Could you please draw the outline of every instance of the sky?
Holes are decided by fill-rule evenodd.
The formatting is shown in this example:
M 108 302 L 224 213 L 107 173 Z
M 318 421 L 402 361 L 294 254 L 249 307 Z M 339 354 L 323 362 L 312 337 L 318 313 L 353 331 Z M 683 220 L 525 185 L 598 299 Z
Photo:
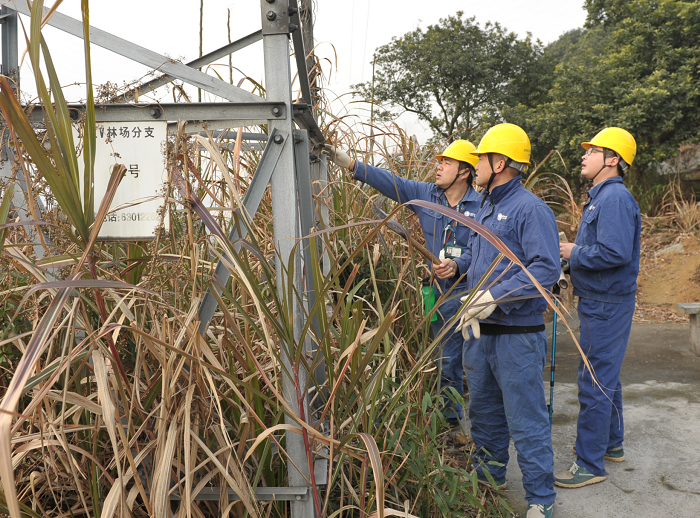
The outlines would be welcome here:
M 481 24 L 495 21 L 523 38 L 528 32 L 545 44 L 554 41 L 564 32 L 582 26 L 586 16 L 582 0 L 404 0 L 314 0 L 316 52 L 329 79 L 325 94 L 333 101 L 333 112 L 337 115 L 352 113 L 360 119 L 367 113 L 352 103 L 351 85 L 370 80 L 372 72 L 371 60 L 375 49 L 418 27 L 424 28 L 460 10 Z M 200 0 L 121 0 L 117 3 L 104 0 L 92 0 L 90 4 L 90 24 L 164 55 L 186 62 L 199 57 Z M 204 0 L 204 17 L 203 50 L 205 54 L 228 43 L 228 23 L 232 41 L 260 29 L 260 0 Z M 45 27 L 44 34 L 55 62 L 59 77 L 64 85 L 84 82 L 83 42 L 52 27 Z M 122 85 L 147 76 L 149 69 L 108 51 L 92 46 L 93 83 L 100 84 L 110 82 Z M 247 76 L 264 83 L 262 41 L 233 54 L 234 83 Z M 403 115 L 398 121 L 407 131 L 423 141 L 431 135 L 413 116 Z M 32 72 L 26 57 L 22 69 L 22 89 L 31 94 L 34 90 Z M 80 19 L 80 0 L 64 0 L 58 11 Z M 84 88 L 77 86 L 66 89 L 67 99 L 77 102 L 85 97 Z M 208 71 L 229 79 L 228 60 L 222 60 Z M 172 102 L 172 93 L 162 89 L 155 93 L 162 102 Z M 252 84 L 245 82 L 240 86 L 250 90 Z M 196 98 L 196 91 L 189 90 L 190 94 Z M 217 100 L 205 95 L 207 101 Z M 51 5 L 51 0 L 45 0 L 45 5 Z

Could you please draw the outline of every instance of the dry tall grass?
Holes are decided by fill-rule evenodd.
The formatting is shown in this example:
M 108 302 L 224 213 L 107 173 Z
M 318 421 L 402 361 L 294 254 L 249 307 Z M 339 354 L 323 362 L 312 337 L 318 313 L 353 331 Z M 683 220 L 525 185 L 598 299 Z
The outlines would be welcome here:
M 434 390 L 434 349 L 415 289 L 424 265 L 405 245 L 370 222 L 369 192 L 337 176 L 319 201 L 329 206 L 332 230 L 318 234 L 321 240 L 298 244 L 312 247 L 317 304 L 307 309 L 306 322 L 318 321 L 318 326 L 305 325 L 301 339 L 295 341 L 290 307 L 304 293 L 277 292 L 270 260 L 274 255 L 269 198 L 264 200 L 246 241 L 233 244 L 226 237 L 232 225 L 227 207 L 236 207 L 259 160 L 259 152 L 230 151 L 224 142 L 190 137 L 181 132 L 168 143 L 165 217 L 170 229 L 147 242 L 107 244 L 95 240 L 110 199 L 96 210 L 91 204 L 90 175 L 81 183 L 76 172 L 78 159 L 91 171 L 91 155 L 75 151 L 94 147 L 90 106 L 81 142 L 72 142 L 71 126 L 55 69 L 48 65 L 48 85 L 40 92 L 42 103 L 59 108 L 39 136 L 51 143 L 47 147 L 37 138 L 7 84 L 2 85 L 3 113 L 18 152 L 18 171 L 28 176 L 30 202 L 42 198 L 48 209 L 37 223 L 6 224 L 5 203 L 0 211 L 3 240 L 0 282 L 0 354 L 2 405 L 0 433 L 2 491 L 0 505 L 13 516 L 165 516 L 172 512 L 179 516 L 288 516 L 286 502 L 257 502 L 251 494 L 254 487 L 285 486 L 289 464 L 284 433 L 303 434 L 309 462 L 328 460 L 324 481 L 308 480 L 318 516 L 383 515 L 391 509 L 420 516 L 459 515 L 505 516 L 507 504 L 485 496 L 468 464 L 468 451 L 454 453 L 465 461 L 458 468 L 445 461 L 442 417 Z M 402 153 L 389 155 L 388 146 L 376 143 L 375 151 L 390 158 L 386 165 L 404 176 L 425 176 L 430 167 L 426 152 L 396 129 L 386 129 L 386 137 L 399 143 Z M 213 273 L 213 265 L 223 257 L 232 277 L 219 299 L 219 310 L 203 338 L 198 333 L 197 309 Z M 312 393 L 311 414 L 284 425 L 284 416 L 293 414 L 282 396 L 282 347 L 288 350 L 297 397 Z M 38 13 L 42 2 L 35 2 L 29 46 L 38 85 L 45 85 L 38 60 L 50 65 L 50 54 L 41 37 Z M 198 500 L 209 486 L 224 488 L 218 501 Z M 320 365 L 327 381 L 297 381 Z M 323 250 L 331 256 L 331 272 L 324 276 L 319 265 Z M 41 236 L 46 257 L 39 261 L 30 244 Z M 110 193 L 115 190 L 123 170 L 115 169 Z M 81 204 L 79 192 L 89 193 Z M 327 125 L 334 134 L 336 121 Z
M 254 488 L 285 486 L 290 463 L 284 434 L 302 434 L 309 466 L 325 458 L 327 468 L 308 480 L 318 516 L 506 516 L 510 510 L 503 499 L 478 486 L 467 448 L 447 451 L 435 380 L 434 356 L 441 337 L 432 340 L 416 289 L 425 272 L 425 262 L 407 245 L 374 221 L 370 207 L 374 192 L 332 172 L 331 183 L 315 200 L 329 210 L 329 219 L 313 238 L 296 245 L 310 248 L 312 263 L 304 273 L 314 279 L 317 302 L 306 310 L 301 337 L 296 341 L 291 307 L 307 294 L 276 289 L 270 200 L 267 194 L 245 241 L 231 243 L 226 237 L 231 229 L 230 207 L 237 208 L 261 155 L 216 139 L 186 136 L 184 127 L 168 141 L 164 217 L 170 226 L 145 243 L 99 243 L 96 238 L 110 199 L 95 209 L 89 171 L 82 183 L 76 173 L 78 159 L 91 171 L 95 138 L 91 83 L 82 143 L 72 141 L 71 125 L 57 75 L 40 32 L 40 1 L 35 1 L 28 44 L 42 103 L 58 107 L 38 138 L 6 82 L 1 86 L 0 105 L 18 153 L 17 171 L 30 181 L 29 202 L 42 198 L 48 209 L 38 222 L 6 223 L 5 202 L 0 207 L 0 232 L 5 232 L 0 259 L 0 389 L 3 396 L 0 418 L 0 506 L 14 516 L 188 516 L 289 516 L 286 502 L 258 502 L 252 497 Z M 348 133 L 345 119 L 328 115 L 321 125 L 331 140 L 405 177 L 430 181 L 434 150 L 420 146 L 397 127 L 372 127 L 368 134 Z M 219 260 L 232 274 L 219 299 L 219 310 L 202 338 L 196 313 Z M 282 372 L 295 381 L 295 398 L 311 395 L 309 413 L 296 417 L 282 395 Z M 555 192 L 562 185 L 532 176 L 533 188 Z M 217 501 L 198 499 L 210 486 L 224 488 Z M 409 210 L 393 213 L 419 235 Z M 115 168 L 108 194 L 114 192 L 124 169 Z M 32 245 L 39 239 L 47 257 L 39 261 Z M 330 258 L 330 272 L 324 275 L 320 257 Z M 281 257 L 291 277 L 295 261 Z M 283 367 L 282 350 L 292 359 L 291 367 Z M 39 61 L 46 63 L 48 86 L 40 71 Z M 305 373 L 318 371 L 324 374 L 304 381 Z

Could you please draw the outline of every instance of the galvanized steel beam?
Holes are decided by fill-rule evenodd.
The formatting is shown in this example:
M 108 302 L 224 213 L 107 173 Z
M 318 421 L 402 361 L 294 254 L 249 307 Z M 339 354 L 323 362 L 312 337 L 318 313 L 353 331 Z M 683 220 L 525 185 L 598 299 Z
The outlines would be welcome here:
M 146 120 L 173 121 L 183 120 L 194 121 L 230 121 L 235 125 L 242 126 L 241 121 L 253 121 L 253 124 L 266 124 L 270 118 L 286 118 L 287 107 L 284 103 L 262 101 L 259 97 L 257 102 L 245 103 L 224 102 L 218 103 L 183 103 L 95 104 L 95 117 L 97 122 L 133 122 Z M 85 104 L 69 104 L 69 111 L 72 119 L 79 120 L 85 112 Z M 42 122 L 44 117 L 43 110 L 37 106 L 29 115 L 30 121 L 36 123 Z
M 161 72 L 218 96 L 233 102 L 259 102 L 261 98 L 249 92 L 192 68 L 185 64 L 159 54 L 134 43 L 91 26 L 89 31 L 91 43 L 106 49 Z M 82 22 L 55 11 L 47 23 L 52 26 L 82 39 L 83 35 L 83 26 Z M 20 1 L 8 8 L 29 16 L 30 10 L 26 3 Z M 44 17 L 48 12 L 48 8 L 43 8 Z
M 242 49 L 262 39 L 262 31 L 259 30 L 240 39 L 202 56 L 199 58 L 185 64 L 195 70 L 230 54 Z M 174 78 L 167 74 L 154 78 L 120 95 L 113 98 L 111 102 L 130 102 L 135 100 L 137 95 L 144 95 L 174 80 Z
M 294 147 L 291 142 L 283 150 L 271 183 L 273 218 L 274 244 L 277 254 L 275 258 L 278 294 L 288 292 L 287 265 L 291 262 L 295 264 L 293 285 L 298 295 L 303 292 L 299 249 L 295 247 L 300 237 L 298 203 L 295 173 Z M 288 33 L 281 33 L 280 28 L 289 18 L 287 1 L 261 2 L 261 14 L 265 68 L 265 84 L 267 100 L 282 101 L 287 105 L 289 117 L 284 120 L 270 120 L 269 127 L 293 136 L 293 121 Z M 309 422 L 308 394 L 303 399 L 301 409 L 298 403 L 296 385 L 307 387 L 307 373 L 299 368 L 297 380 L 292 377 L 292 358 L 288 355 L 296 347 L 303 347 L 300 341 L 305 322 L 304 312 L 298 296 L 287 294 L 292 301 L 293 343 L 281 343 L 282 385 L 284 398 L 298 417 L 303 412 Z M 292 462 L 287 463 L 289 487 L 308 487 L 311 476 L 302 435 L 287 432 L 285 437 L 287 454 Z M 313 518 L 315 514 L 313 498 L 306 501 L 291 501 L 291 518 Z M 286 415 L 285 423 L 296 425 L 296 418 Z
M 309 499 L 309 488 L 283 487 L 260 487 L 255 490 L 256 501 L 305 501 Z M 192 500 L 199 501 L 219 501 L 221 492 L 220 487 L 204 487 Z M 240 500 L 240 498 L 232 489 L 228 489 L 228 500 L 231 502 Z M 180 495 L 173 493 L 170 497 L 170 501 L 181 501 Z
M 17 13 L 4 5 L 0 10 L 0 24 L 2 25 L 1 46 L 1 56 L 2 62 L 0 72 L 5 76 L 9 78 L 16 90 L 19 90 L 18 36 Z
M 280 158 L 285 144 L 289 138 L 274 128 L 263 154 L 243 200 L 245 211 L 236 211 L 235 216 L 232 220 L 232 228 L 229 235 L 229 239 L 234 245 L 234 249 L 238 253 L 242 247 L 234 242 L 246 238 L 250 226 L 257 211 Z M 230 272 L 222 263 L 218 263 L 210 286 L 201 303 L 198 314 L 198 318 L 200 322 L 200 333 L 203 337 L 218 305 L 216 298 L 212 295 L 212 290 L 216 290 L 218 294 L 222 294 L 222 287 L 226 286 L 230 277 Z

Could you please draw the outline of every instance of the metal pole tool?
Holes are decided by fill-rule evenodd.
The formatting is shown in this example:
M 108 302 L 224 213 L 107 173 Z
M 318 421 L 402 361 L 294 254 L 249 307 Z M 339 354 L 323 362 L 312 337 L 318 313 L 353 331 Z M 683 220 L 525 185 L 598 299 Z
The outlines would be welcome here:
M 551 371 L 550 374 L 550 400 L 548 406 L 550 429 L 553 421 L 553 400 L 554 390 L 555 368 L 556 346 L 558 309 L 558 297 L 562 290 L 568 290 L 569 284 L 566 275 L 569 271 L 569 260 L 561 259 L 561 269 L 560 278 L 552 289 L 552 294 L 554 298 L 555 311 L 553 316 L 552 339 Z M 560 241 L 567 242 L 567 238 L 563 232 L 560 232 Z

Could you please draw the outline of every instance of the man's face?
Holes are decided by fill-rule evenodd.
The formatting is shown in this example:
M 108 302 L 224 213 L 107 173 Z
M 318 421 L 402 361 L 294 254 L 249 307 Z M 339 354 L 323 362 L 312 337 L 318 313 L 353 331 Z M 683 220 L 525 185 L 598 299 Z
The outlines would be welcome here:
M 491 166 L 489 162 L 487 153 L 479 156 L 479 161 L 476 166 L 476 175 L 475 182 L 477 186 L 484 188 L 487 186 L 492 172 Z M 500 166 L 501 160 L 494 160 L 494 167 L 497 171 Z
M 591 146 L 582 157 L 582 164 L 581 175 L 589 180 L 594 179 L 604 166 L 606 160 L 603 148 L 595 146 Z
M 459 173 L 459 163 L 458 161 L 448 157 L 444 157 L 438 166 L 436 172 L 435 184 L 442 189 L 447 189 L 454 182 L 455 178 Z

